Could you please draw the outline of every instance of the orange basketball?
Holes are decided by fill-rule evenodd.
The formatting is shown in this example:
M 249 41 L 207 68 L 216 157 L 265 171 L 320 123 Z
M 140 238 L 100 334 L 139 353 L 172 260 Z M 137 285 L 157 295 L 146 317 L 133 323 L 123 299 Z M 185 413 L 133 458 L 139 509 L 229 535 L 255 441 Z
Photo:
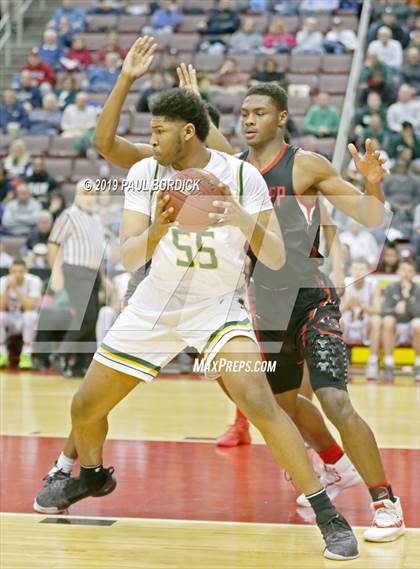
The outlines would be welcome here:
M 218 186 L 220 180 L 211 173 L 202 169 L 194 168 L 190 168 L 181 171 L 171 178 L 168 185 L 167 193 L 170 197 L 169 207 L 173 207 L 174 211 L 171 216 L 170 221 L 178 221 L 181 229 L 193 232 L 198 232 L 207 229 L 214 221 L 209 218 L 208 214 L 212 212 L 220 213 L 220 208 L 213 207 L 213 201 L 223 195 L 223 191 Z

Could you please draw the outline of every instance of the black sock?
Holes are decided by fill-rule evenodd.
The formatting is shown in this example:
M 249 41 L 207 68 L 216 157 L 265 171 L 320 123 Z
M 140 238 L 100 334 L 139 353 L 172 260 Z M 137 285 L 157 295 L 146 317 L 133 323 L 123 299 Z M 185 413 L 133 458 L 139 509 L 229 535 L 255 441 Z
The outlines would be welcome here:
M 108 474 L 101 464 L 93 467 L 80 467 L 80 481 L 86 486 L 88 490 L 96 490 L 100 488 L 103 484 L 107 478 Z
M 369 491 L 371 495 L 373 502 L 382 500 L 387 499 L 395 502 L 396 500 L 393 493 L 391 485 L 385 485 L 383 486 L 369 487 Z
M 305 496 L 310 503 L 312 508 L 316 515 L 316 521 L 319 526 L 327 522 L 336 516 L 338 513 L 327 494 L 325 488 L 313 494 Z

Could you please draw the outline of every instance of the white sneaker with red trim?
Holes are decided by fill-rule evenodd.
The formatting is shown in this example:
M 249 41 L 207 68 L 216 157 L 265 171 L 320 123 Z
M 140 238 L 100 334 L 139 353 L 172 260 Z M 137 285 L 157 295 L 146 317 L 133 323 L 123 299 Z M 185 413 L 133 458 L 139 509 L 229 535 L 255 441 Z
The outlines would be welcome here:
M 324 472 L 321 474 L 320 479 L 321 484 L 326 488 L 328 495 L 332 501 L 342 490 L 358 484 L 362 482 L 362 479 L 356 470 L 348 457 L 345 453 L 334 465 L 326 464 L 324 466 Z M 305 495 L 301 493 L 296 500 L 297 504 L 304 507 L 310 507 L 310 504 Z
M 403 518 L 403 514 L 399 498 L 395 497 L 397 501 L 393 502 L 388 499 L 386 499 L 372 503 L 371 506 L 374 512 L 374 517 L 372 525 L 369 529 L 364 532 L 364 538 L 366 541 L 377 542 L 388 542 L 396 540 L 397 538 L 405 533 L 405 527 Z

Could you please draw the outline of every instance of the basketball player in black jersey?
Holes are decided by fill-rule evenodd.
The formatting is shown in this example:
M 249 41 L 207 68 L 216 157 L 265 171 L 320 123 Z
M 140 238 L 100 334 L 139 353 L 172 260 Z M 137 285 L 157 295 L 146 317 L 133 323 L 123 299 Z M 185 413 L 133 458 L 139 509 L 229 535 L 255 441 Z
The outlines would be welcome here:
M 347 453 L 368 487 L 372 498 L 375 515 L 373 525 L 364 534 L 367 541 L 392 541 L 405 532 L 400 500 L 394 496 L 385 474 L 376 441 L 370 428 L 354 409 L 347 391 L 347 356 L 339 325 L 340 314 L 338 297 L 331 282 L 318 268 L 322 260 L 318 251 L 321 220 L 318 195 L 323 195 L 338 209 L 365 225 L 372 227 L 380 225 L 384 217 L 384 199 L 380 184 L 382 177 L 387 174 L 378 152 L 373 152 L 371 142 L 367 139 L 365 157 L 361 157 L 353 145 L 349 145 L 349 150 L 364 180 L 365 194 L 343 179 L 328 160 L 317 154 L 305 151 L 285 143 L 283 134 L 287 118 L 287 93 L 275 84 L 261 84 L 249 89 L 241 108 L 243 133 L 250 149 L 241 155 L 260 170 L 268 185 L 272 201 L 282 229 L 286 250 L 286 263 L 280 271 L 270 271 L 257 262 L 252 273 L 252 295 L 255 307 L 255 323 L 266 358 L 277 362 L 276 370 L 266 374 L 278 402 L 290 415 L 310 440 L 312 427 L 316 437 L 317 416 L 308 400 L 298 397 L 303 371 L 303 362 L 307 363 L 312 387 L 326 415 L 339 431 Z

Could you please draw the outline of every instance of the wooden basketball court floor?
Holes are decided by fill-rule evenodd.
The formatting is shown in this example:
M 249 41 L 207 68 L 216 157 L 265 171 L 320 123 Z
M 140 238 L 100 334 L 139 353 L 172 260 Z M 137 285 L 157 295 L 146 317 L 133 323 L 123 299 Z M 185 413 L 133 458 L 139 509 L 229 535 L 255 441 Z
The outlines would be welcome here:
M 58 454 L 69 428 L 69 403 L 80 381 L 32 373 L 3 373 L 1 380 L 0 568 L 5 569 L 264 569 L 311 569 L 336 567 L 339 563 L 322 558 L 323 543 L 309 510 L 295 507 L 296 492 L 266 449 L 259 434 L 253 429 L 253 446 L 219 450 L 215 445 L 215 439 L 233 418 L 233 406 L 217 385 L 191 376 L 165 376 L 149 385 L 140 386 L 111 414 L 109 438 L 105 448 L 105 464 L 115 466 L 118 485 L 114 493 L 104 498 L 91 498 L 73 506 L 67 516 L 46 516 L 32 512 L 33 499 L 52 461 Z M 420 563 L 420 522 L 419 505 L 420 479 L 420 390 L 413 382 L 402 380 L 395 385 L 369 384 L 361 380 L 349 386 L 355 405 L 375 430 L 390 479 L 403 503 L 408 530 L 405 536 L 394 543 L 368 544 L 362 541 L 362 528 L 370 523 L 369 496 L 363 485 L 344 491 L 335 502 L 354 527 L 359 538 L 360 558 L 343 565 L 351 569 L 419 569 Z

